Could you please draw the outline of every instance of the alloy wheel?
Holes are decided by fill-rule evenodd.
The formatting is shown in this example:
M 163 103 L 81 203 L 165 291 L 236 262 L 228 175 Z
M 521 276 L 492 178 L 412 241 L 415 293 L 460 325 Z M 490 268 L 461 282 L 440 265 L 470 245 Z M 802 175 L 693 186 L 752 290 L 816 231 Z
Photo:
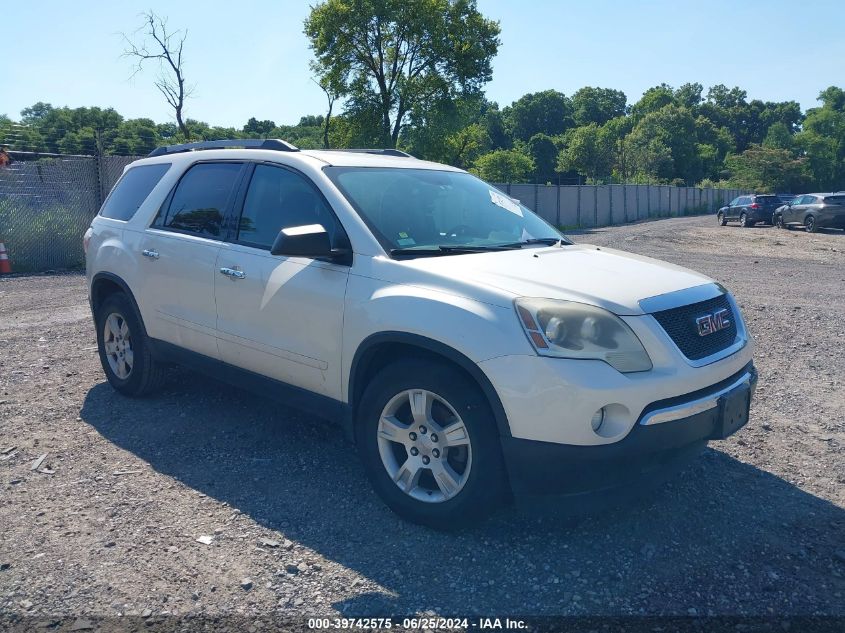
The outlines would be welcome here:
M 131 333 L 124 317 L 118 313 L 111 313 L 105 320 L 103 327 L 103 342 L 105 354 L 111 371 L 120 379 L 125 380 L 130 376 L 134 361 Z
M 385 470 L 396 485 L 408 496 L 421 501 L 435 503 L 444 502 L 456 496 L 467 482 L 472 466 L 472 447 L 467 427 L 455 409 L 441 396 L 423 389 L 410 389 L 395 395 L 383 409 L 377 429 L 378 450 Z

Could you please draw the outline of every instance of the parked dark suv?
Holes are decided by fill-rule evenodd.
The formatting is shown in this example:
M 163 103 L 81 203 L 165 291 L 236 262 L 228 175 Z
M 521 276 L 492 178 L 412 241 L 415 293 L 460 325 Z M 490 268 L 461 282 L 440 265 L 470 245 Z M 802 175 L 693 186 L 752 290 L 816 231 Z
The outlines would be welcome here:
M 817 193 L 798 196 L 790 202 L 776 209 L 774 216 L 774 224 L 780 228 L 790 228 L 794 226 L 802 226 L 809 232 L 815 232 L 820 228 L 834 228 L 845 229 L 845 191 L 835 193 Z
M 773 212 L 784 203 L 778 196 L 771 194 L 751 194 L 737 197 L 726 206 L 719 209 L 717 213 L 717 220 L 722 227 L 729 221 L 738 221 L 741 227 L 751 227 L 758 223 L 772 224 Z

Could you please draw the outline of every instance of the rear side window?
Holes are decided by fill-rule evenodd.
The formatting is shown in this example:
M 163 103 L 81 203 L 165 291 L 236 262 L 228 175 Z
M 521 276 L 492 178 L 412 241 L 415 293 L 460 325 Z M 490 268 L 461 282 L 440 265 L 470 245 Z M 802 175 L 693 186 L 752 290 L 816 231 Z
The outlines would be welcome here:
M 757 203 L 764 204 L 781 204 L 781 200 L 777 196 L 769 195 L 764 196 L 757 196 L 755 200 Z
M 169 162 L 160 164 L 146 165 L 132 167 L 122 176 L 103 205 L 100 213 L 102 217 L 124 221 L 131 219 L 170 167 Z
M 826 196 L 823 201 L 828 204 L 835 205 L 845 205 L 845 195 L 836 195 L 832 196 Z
M 242 167 L 242 163 L 201 163 L 192 167 L 184 174 L 171 197 L 166 214 L 157 221 L 157 225 L 169 229 L 211 238 L 220 238 L 223 226 L 224 215 Z

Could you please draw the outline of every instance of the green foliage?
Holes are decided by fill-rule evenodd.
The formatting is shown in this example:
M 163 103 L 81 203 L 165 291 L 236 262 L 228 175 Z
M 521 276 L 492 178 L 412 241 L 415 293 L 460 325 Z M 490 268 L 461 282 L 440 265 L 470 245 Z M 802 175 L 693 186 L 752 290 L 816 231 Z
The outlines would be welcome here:
M 14 197 L 0 197 L 0 224 L 15 272 L 28 272 L 38 270 L 43 266 L 45 255 L 53 268 L 76 268 L 84 265 L 84 254 L 80 237 L 88 223 L 88 218 L 83 219 L 60 204 L 45 205 L 34 203 L 21 196 Z
M 725 162 L 726 169 L 731 173 L 729 184 L 734 187 L 762 192 L 790 191 L 801 189 L 805 182 L 805 159 L 795 159 L 788 150 L 752 145 L 741 154 L 728 156 Z
M 534 160 L 530 156 L 519 150 L 509 150 L 499 149 L 486 154 L 477 159 L 471 171 L 481 178 L 490 182 L 502 183 L 517 182 L 524 182 L 528 180 L 535 170 Z
M 595 122 L 571 130 L 565 135 L 563 143 L 564 147 L 559 156 L 557 167 L 560 172 L 576 171 L 594 181 L 601 179 L 611 174 L 613 166 L 615 143 L 609 128 L 600 127 Z
M 427 110 L 445 98 L 476 93 L 492 76 L 491 61 L 498 49 L 500 29 L 497 22 L 484 18 L 477 9 L 475 0 L 327 0 L 313 7 L 304 28 L 315 56 L 313 67 L 321 82 L 328 82 L 340 96 L 353 98 L 359 105 L 368 104 L 379 114 L 379 134 L 381 145 L 395 148 L 406 119 L 412 110 Z
M 533 160 L 535 164 L 534 178 L 536 182 L 544 183 L 553 181 L 555 177 L 557 169 L 557 159 L 559 150 L 558 145 L 553 138 L 545 134 L 539 133 L 531 137 L 526 145 L 526 149 L 528 154 Z
M 624 92 L 616 90 L 604 88 L 584 87 L 575 92 L 572 98 L 573 118 L 575 125 L 582 126 L 592 123 L 602 125 L 614 118 L 622 116 L 626 113 L 627 100 Z
M 701 163 L 696 142 L 696 122 L 689 109 L 672 104 L 668 104 L 643 116 L 626 139 L 626 148 L 634 173 L 645 177 L 650 180 L 665 181 L 678 178 L 688 183 L 693 183 L 701 178 Z
M 528 141 L 534 135 L 540 133 L 556 136 L 573 126 L 573 109 L 572 102 L 564 94 L 554 90 L 547 90 L 542 92 L 526 94 L 511 105 L 503 110 L 505 126 L 511 136 L 516 140 Z

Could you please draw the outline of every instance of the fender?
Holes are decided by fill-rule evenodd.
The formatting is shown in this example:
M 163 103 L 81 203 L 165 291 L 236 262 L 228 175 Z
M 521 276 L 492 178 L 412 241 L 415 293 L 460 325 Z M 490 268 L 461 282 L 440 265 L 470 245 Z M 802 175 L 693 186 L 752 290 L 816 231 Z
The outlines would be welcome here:
M 490 404 L 500 437 L 511 437 L 510 428 L 504 408 L 494 387 L 483 371 L 471 359 L 448 345 L 421 335 L 398 331 L 386 331 L 370 335 L 361 342 L 355 353 L 350 369 L 348 388 L 349 400 L 349 410 L 353 415 L 357 404 L 356 399 L 359 393 L 363 391 L 364 386 L 358 383 L 364 375 L 377 347 L 386 343 L 395 343 L 413 346 L 443 357 L 463 369 L 479 386 Z
M 120 277 L 112 273 L 106 272 L 100 272 L 95 274 L 92 280 L 89 292 L 89 301 L 93 317 L 96 318 L 96 312 L 99 307 L 95 298 L 96 293 L 94 291 L 100 281 L 108 281 L 114 283 L 119 286 L 128 297 L 130 301 L 143 330 L 144 336 L 148 335 L 136 300 L 127 283 Z

